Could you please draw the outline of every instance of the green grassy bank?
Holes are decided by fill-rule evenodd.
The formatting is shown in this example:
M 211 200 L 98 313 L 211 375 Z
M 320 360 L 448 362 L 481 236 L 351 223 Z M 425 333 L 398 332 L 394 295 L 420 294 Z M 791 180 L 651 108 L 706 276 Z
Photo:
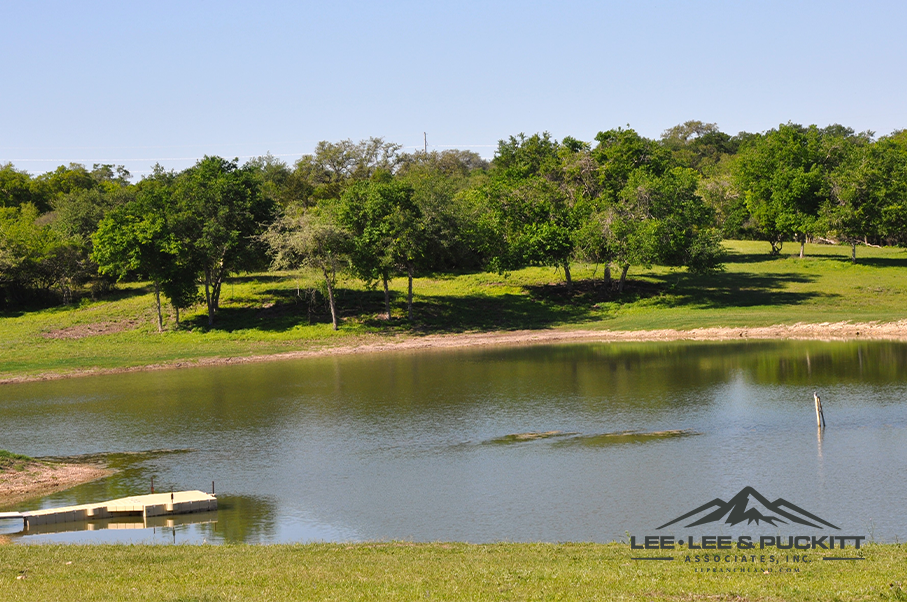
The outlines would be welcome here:
M 0 474 L 7 470 L 22 471 L 26 465 L 34 461 L 34 459 L 28 456 L 7 451 L 7 450 L 0 449 Z
M 397 336 L 527 329 L 601 329 L 634 330 L 720 326 L 764 326 L 802 322 L 873 321 L 891 322 L 907 318 L 907 251 L 897 248 L 858 248 L 858 263 L 849 262 L 850 247 L 807 245 L 807 258 L 797 258 L 798 245 L 788 245 L 780 257 L 769 257 L 767 242 L 729 241 L 724 271 L 706 275 L 693 275 L 681 270 L 633 268 L 627 289 L 620 295 L 601 286 L 601 267 L 575 265 L 576 292 L 568 295 L 561 273 L 549 268 L 531 268 L 504 275 L 484 273 L 429 275 L 415 280 L 415 317 L 412 323 L 405 319 L 405 279 L 393 280 L 393 315 L 390 321 L 383 319 L 383 294 L 351 279 L 340 282 L 341 331 L 332 332 L 324 303 L 307 292 L 320 286 L 314 273 L 278 273 L 243 275 L 224 284 L 221 309 L 213 328 L 208 328 L 203 306 L 188 311 L 178 331 L 169 315 L 166 333 L 157 333 L 152 295 L 146 283 L 123 284 L 109 297 L 72 306 L 0 314 L 0 379 L 94 368 L 116 368 L 194 360 L 210 357 L 237 357 L 318 348 Z
M 378 543 L 251 546 L 118 546 L 14 545 L 0 546 L 0 600 L 151 600 L 155 601 L 286 600 L 474 600 L 773 600 L 796 601 L 831 600 L 907 600 L 907 545 L 868 545 L 862 550 L 867 560 L 830 562 L 810 554 L 808 563 L 723 563 L 712 567 L 738 568 L 737 572 L 698 572 L 677 553 L 674 562 L 634 561 L 626 544 L 445 544 Z

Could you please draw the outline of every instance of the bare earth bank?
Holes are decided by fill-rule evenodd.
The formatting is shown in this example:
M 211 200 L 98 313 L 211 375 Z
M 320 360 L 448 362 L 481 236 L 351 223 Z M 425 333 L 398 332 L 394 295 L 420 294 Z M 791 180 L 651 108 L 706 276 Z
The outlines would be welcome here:
M 0 470 L 0 506 L 6 506 L 59 491 L 108 476 L 114 471 L 102 466 L 83 464 L 63 464 L 34 461 L 27 461 L 17 469 L 10 467 Z

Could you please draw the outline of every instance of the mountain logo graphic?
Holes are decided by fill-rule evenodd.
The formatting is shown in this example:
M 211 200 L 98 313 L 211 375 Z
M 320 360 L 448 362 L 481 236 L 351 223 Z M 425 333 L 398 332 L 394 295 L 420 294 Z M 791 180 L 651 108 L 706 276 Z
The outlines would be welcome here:
M 752 487 L 747 486 L 726 502 L 717 498 L 657 528 L 661 529 L 693 517 L 699 517 L 685 527 L 691 527 L 721 521 L 731 525 L 736 525 L 744 522 L 748 524 L 764 522 L 774 526 L 781 524 L 795 523 L 821 529 L 823 524 L 839 531 L 838 527 L 781 498 L 771 502 Z

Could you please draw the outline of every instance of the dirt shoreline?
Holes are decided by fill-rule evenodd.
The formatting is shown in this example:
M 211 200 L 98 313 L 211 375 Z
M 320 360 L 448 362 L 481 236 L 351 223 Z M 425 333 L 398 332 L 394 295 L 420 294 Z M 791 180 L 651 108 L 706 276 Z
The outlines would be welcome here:
M 0 471 L 0 506 L 6 506 L 50 494 L 105 477 L 115 472 L 102 466 L 83 464 L 55 463 L 36 461 L 29 461 L 17 468 L 7 468 Z
M 761 327 L 708 327 L 685 330 L 674 329 L 631 331 L 599 330 L 530 330 L 401 337 L 381 340 L 380 336 L 341 345 L 273 354 L 233 357 L 211 357 L 131 367 L 89 369 L 0 378 L 0 385 L 97 375 L 221 365 L 241 364 L 317 357 L 399 351 L 491 346 L 506 346 L 572 342 L 716 341 L 741 340 L 821 340 L 825 341 L 876 340 L 907 341 L 907 320 L 889 323 L 870 322 L 802 323 Z

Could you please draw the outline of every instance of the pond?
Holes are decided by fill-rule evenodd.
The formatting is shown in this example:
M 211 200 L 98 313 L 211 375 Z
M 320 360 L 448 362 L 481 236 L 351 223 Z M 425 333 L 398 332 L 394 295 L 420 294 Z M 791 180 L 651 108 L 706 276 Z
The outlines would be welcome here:
M 21 521 L 2 521 L 0 530 L 22 542 L 279 542 L 397 540 L 432 541 L 610 541 L 645 533 L 716 498 L 726 501 L 749 485 L 771 500 L 782 498 L 840 527 L 843 532 L 889 541 L 907 538 L 907 344 L 885 342 L 751 342 L 570 344 L 386 353 L 103 376 L 0 386 L 0 448 L 37 457 L 105 453 L 118 472 L 110 477 L 14 507 L 23 510 L 92 502 L 149 492 L 152 476 L 158 491 L 216 488 L 221 508 L 214 514 L 184 516 L 176 524 L 103 525 L 61 532 L 17 534 Z M 812 392 L 822 395 L 828 427 L 817 431 Z M 722 523 L 710 531 L 733 530 Z

